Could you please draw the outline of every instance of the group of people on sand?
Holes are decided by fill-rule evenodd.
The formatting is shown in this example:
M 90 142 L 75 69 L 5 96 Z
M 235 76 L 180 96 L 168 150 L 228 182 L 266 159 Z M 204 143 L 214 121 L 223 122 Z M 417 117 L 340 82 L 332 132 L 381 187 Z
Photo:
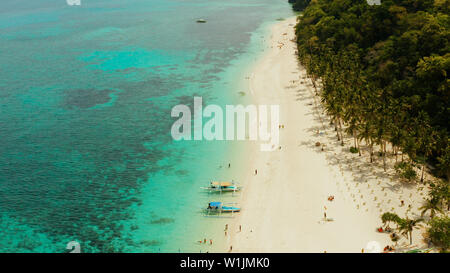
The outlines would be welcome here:
M 390 233 L 392 232 L 392 229 L 389 227 L 384 228 L 384 229 L 381 227 L 380 226 L 377 230 L 378 232 L 383 233 L 383 232 Z
M 227 232 L 228 230 L 228 224 L 226 224 L 225 226 L 224 233 L 225 231 L 225 236 L 229 235 L 228 234 Z M 243 231 L 242 230 L 242 225 L 239 225 L 239 232 Z
M 225 233 L 225 236 L 227 236 L 228 226 L 228 224 L 225 225 L 225 231 L 224 229 Z M 242 232 L 242 225 L 239 225 L 239 232 Z M 232 245 L 230 245 L 229 252 L 231 252 L 233 248 L 232 249 Z
M 202 240 L 197 241 L 201 244 L 205 244 L 206 246 L 207 242 L 207 239 L 206 238 Z M 209 239 L 209 245 L 212 245 L 213 243 L 212 239 Z
M 205 244 L 205 246 L 208 242 L 208 241 L 205 237 L 205 239 L 201 240 L 198 241 L 199 244 Z M 225 226 L 224 233 L 225 231 L 225 236 L 229 235 L 228 234 L 227 231 L 228 233 L 228 224 L 226 224 Z M 209 246 L 210 245 L 214 244 L 213 243 L 212 239 L 209 239 Z M 239 232 L 243 231 L 242 230 L 242 225 L 239 225 Z M 230 253 L 232 250 L 232 246 L 230 246 Z
M 388 245 L 386 246 L 385 246 L 383 251 L 386 252 L 394 251 L 395 249 L 392 247 Z

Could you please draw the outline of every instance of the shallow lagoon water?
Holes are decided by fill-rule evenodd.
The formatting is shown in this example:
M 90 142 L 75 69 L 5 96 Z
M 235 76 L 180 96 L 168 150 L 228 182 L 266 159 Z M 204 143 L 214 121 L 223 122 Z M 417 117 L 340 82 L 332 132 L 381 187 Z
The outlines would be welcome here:
M 232 168 L 243 167 L 245 159 L 232 141 L 172 141 L 170 129 L 175 119 L 170 116 L 171 107 L 178 104 L 192 105 L 194 95 L 203 97 L 203 104 L 248 104 L 247 98 L 239 94 L 244 70 L 263 50 L 263 35 L 278 18 L 292 16 L 290 7 L 285 0 L 181 1 L 164 0 L 102 1 L 81 0 L 81 6 L 68 6 L 64 0 L 20 1 L 6 0 L 0 11 L 0 72 L 0 209 L 0 252 L 64 252 L 68 241 L 79 241 L 82 252 L 190 252 L 223 250 L 223 220 L 204 217 L 199 211 L 212 197 L 199 190 L 211 180 L 233 180 L 227 164 L 232 161 Z M 212 248 L 195 243 L 203 237 L 215 240 Z M 206 18 L 207 24 L 195 23 L 198 18 Z

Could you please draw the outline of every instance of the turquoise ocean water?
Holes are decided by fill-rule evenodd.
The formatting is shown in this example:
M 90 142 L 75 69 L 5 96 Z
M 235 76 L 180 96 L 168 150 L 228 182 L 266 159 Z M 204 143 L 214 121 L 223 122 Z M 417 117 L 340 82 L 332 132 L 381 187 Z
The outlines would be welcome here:
M 204 104 L 229 104 L 248 103 L 240 88 L 244 70 L 262 51 L 266 29 L 278 19 L 293 16 L 287 0 L 129 0 L 81 0 L 81 6 L 68 6 L 65 0 L 3 0 L 0 8 L 0 252 L 65 252 L 68 241 L 79 241 L 82 252 L 192 252 L 221 250 L 224 221 L 204 217 L 199 211 L 212 197 L 198 189 L 214 179 L 229 180 L 234 178 L 225 166 L 230 162 L 241 167 L 246 158 L 232 142 L 172 141 L 170 129 L 175 119 L 170 116 L 171 107 L 178 104 L 193 105 L 193 95 L 203 96 Z M 195 243 L 202 238 L 214 238 L 214 249 Z M 206 18 L 207 24 L 196 24 L 196 18 Z

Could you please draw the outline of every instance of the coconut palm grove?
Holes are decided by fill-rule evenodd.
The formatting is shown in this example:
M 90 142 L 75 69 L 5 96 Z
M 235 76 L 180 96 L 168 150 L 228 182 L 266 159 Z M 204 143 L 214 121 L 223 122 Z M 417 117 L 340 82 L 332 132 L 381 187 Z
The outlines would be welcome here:
M 315 87 L 323 103 L 335 126 L 337 139 L 342 139 L 342 133 L 353 135 L 354 143 L 351 152 L 361 153 L 360 146 L 364 142 L 371 154 L 370 162 L 373 156 L 388 157 L 395 157 L 397 163 L 394 167 L 404 179 L 413 183 L 425 183 L 430 189 L 427 203 L 423 208 L 423 214 L 430 215 L 428 234 L 433 242 L 445 251 L 450 249 L 450 238 L 449 234 L 450 220 L 446 213 L 450 204 L 449 186 L 450 174 L 449 118 L 450 82 L 448 76 L 450 72 L 450 18 L 449 14 L 450 0 L 382 0 L 380 5 L 370 5 L 364 0 L 355 1 L 345 0 L 319 0 L 313 1 L 297 0 L 292 2 L 294 10 L 301 12 L 296 29 L 299 61 L 306 67 Z M 407 236 L 422 219 L 408 219 L 386 213 L 381 216 L 384 223 L 388 220 L 396 223 L 400 234 Z M 432 181 L 424 180 L 423 172 L 426 168 L 439 178 Z

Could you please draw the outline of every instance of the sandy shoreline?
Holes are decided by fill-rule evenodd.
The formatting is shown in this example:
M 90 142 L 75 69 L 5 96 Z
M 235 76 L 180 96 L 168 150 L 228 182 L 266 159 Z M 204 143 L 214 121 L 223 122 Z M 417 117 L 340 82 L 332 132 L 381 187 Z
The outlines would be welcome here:
M 388 173 L 383 172 L 379 160 L 373 164 L 369 164 L 367 151 L 360 157 L 348 151 L 352 140 L 347 137 L 345 146 L 340 146 L 336 139 L 334 131 L 321 111 L 310 80 L 306 78 L 306 72 L 298 63 L 295 53 L 294 32 L 295 18 L 289 18 L 273 26 L 268 50 L 249 73 L 247 93 L 254 104 L 280 105 L 280 123 L 285 126 L 280 131 L 280 143 L 281 149 L 273 152 L 261 152 L 258 143 L 250 142 L 251 152 L 246 156 L 250 162 L 249 170 L 235 175 L 246 185 L 238 201 L 243 211 L 230 222 L 226 248 L 224 251 L 241 252 L 359 252 L 369 252 L 372 245 L 383 247 L 392 243 L 387 235 L 376 232 L 375 228 L 381 225 L 380 214 L 389 211 L 395 212 L 404 217 L 409 204 L 411 206 L 409 216 L 414 217 L 419 214 L 417 210 L 427 193 L 418 190 L 418 186 L 405 186 L 393 180 L 393 171 L 390 166 Z M 423 246 L 421 232 L 414 231 L 414 246 Z M 324 151 L 314 145 L 317 141 L 326 144 Z M 327 215 L 333 221 L 324 221 L 324 211 Z M 331 202 L 326 199 L 331 194 L 336 198 Z M 400 200 L 404 200 L 405 205 L 400 207 Z M 254 174 L 254 169 L 258 169 L 258 175 Z

